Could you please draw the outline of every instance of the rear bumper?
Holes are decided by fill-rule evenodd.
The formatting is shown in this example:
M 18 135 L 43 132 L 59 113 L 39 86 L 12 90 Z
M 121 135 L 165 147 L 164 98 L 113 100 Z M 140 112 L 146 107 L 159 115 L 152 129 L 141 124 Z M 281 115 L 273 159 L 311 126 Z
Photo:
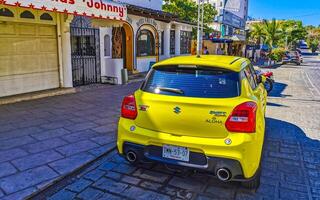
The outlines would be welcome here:
M 176 164 L 189 167 L 206 170 L 215 173 L 214 169 L 216 168 L 218 161 L 224 161 L 233 166 L 238 166 L 235 175 L 239 175 L 238 179 L 241 176 L 246 179 L 253 177 L 259 167 L 264 135 L 264 124 L 257 128 L 258 132 L 251 134 L 238 133 L 234 134 L 229 134 L 227 138 L 231 140 L 231 144 L 225 144 L 225 138 L 204 138 L 185 136 L 178 136 L 166 133 L 154 131 L 138 127 L 135 125 L 133 120 L 121 118 L 118 127 L 118 133 L 117 146 L 120 154 L 125 155 L 127 149 L 126 145 L 131 144 L 131 146 L 144 147 L 140 150 L 141 156 L 147 159 L 172 164 Z M 197 162 L 193 163 L 186 163 L 163 159 L 161 154 L 163 145 L 170 145 L 186 147 L 196 156 Z M 156 152 L 150 153 L 153 149 L 158 149 Z
M 134 152 L 139 160 L 147 162 L 152 161 L 158 162 L 166 164 L 181 166 L 186 167 L 192 169 L 196 169 L 200 171 L 205 171 L 211 174 L 216 175 L 217 170 L 221 168 L 228 169 L 231 173 L 231 181 L 241 181 L 248 180 L 243 177 L 243 172 L 240 164 L 238 161 L 230 159 L 214 157 L 208 157 L 203 154 L 195 152 L 190 152 L 190 162 L 177 161 L 172 159 L 162 158 L 162 147 L 150 145 L 148 146 L 141 145 L 128 142 L 123 143 L 123 154 L 120 154 L 124 156 L 129 152 Z

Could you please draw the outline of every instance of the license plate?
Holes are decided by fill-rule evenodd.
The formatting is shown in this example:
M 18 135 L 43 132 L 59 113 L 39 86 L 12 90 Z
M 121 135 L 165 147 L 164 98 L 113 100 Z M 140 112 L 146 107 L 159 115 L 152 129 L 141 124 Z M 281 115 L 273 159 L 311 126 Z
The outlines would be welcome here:
M 189 160 L 189 149 L 185 147 L 181 147 L 168 145 L 164 145 L 163 147 L 163 151 L 162 156 L 165 158 L 173 159 L 188 162 Z

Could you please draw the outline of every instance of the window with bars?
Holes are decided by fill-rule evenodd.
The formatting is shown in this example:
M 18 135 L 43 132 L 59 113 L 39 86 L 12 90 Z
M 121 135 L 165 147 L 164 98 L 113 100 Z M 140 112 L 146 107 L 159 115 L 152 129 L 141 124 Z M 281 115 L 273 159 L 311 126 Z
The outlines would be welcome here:
M 164 55 L 164 31 L 161 31 L 161 55 Z
M 153 35 L 151 31 L 145 29 L 140 31 L 138 35 L 137 44 L 137 56 L 141 57 L 142 56 L 154 56 L 155 54 L 155 40 Z
M 183 54 L 190 54 L 191 52 L 191 46 L 192 36 L 192 32 L 185 31 L 181 31 L 180 34 L 180 53 Z
M 173 55 L 175 54 L 175 30 L 171 30 L 170 33 L 170 54 Z

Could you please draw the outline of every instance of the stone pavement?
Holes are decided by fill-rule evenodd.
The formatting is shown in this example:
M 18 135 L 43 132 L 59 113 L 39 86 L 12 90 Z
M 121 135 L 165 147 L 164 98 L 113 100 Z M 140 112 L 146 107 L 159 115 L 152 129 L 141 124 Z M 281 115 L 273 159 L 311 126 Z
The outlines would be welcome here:
M 35 100 L 0 106 L 0 199 L 21 199 L 40 189 L 48 186 L 62 177 L 89 162 L 94 160 L 115 146 L 115 132 L 119 115 L 119 110 L 122 98 L 136 89 L 140 83 L 134 83 L 127 86 L 118 86 L 104 85 L 87 89 L 84 87 L 81 92 L 74 94 L 46 98 Z
M 251 191 L 243 188 L 237 183 L 223 183 L 208 175 L 191 171 L 178 170 L 158 164 L 146 164 L 135 167 L 131 166 L 114 151 L 108 155 L 103 157 L 72 179 L 68 180 L 41 193 L 33 198 L 38 199 L 48 198 L 52 200 L 71 199 L 104 199 L 109 200 L 116 199 L 197 199 L 201 200 L 218 199 L 256 199 L 260 200 L 271 199 L 309 199 L 320 199 L 320 125 L 319 121 L 320 103 L 313 95 L 313 88 L 306 78 L 304 68 L 308 66 L 306 62 L 305 66 L 298 67 L 287 65 L 274 70 L 276 81 L 275 90 L 271 93 L 268 103 L 266 138 L 263 156 L 261 185 L 257 191 Z

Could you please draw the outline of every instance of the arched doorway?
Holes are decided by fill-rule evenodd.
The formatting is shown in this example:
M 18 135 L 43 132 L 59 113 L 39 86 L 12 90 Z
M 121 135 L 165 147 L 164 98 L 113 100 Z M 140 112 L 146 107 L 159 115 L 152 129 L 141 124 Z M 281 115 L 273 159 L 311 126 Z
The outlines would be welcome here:
M 124 60 L 123 61 L 125 68 L 127 68 L 128 71 L 133 71 L 134 69 L 134 60 L 133 41 L 133 29 L 129 24 L 125 23 L 123 25 L 123 56 Z
M 145 25 L 140 26 L 137 32 L 136 41 L 136 55 L 137 57 L 146 56 L 155 56 L 156 58 L 156 62 L 160 61 L 159 60 L 159 35 L 156 28 L 154 26 L 147 24 L 143 24 Z
M 120 27 L 113 27 L 112 30 L 112 58 L 117 59 L 122 58 L 123 60 L 123 68 L 125 68 L 129 71 L 133 71 L 134 70 L 133 49 L 133 30 L 131 26 L 126 23 L 125 23 Z

